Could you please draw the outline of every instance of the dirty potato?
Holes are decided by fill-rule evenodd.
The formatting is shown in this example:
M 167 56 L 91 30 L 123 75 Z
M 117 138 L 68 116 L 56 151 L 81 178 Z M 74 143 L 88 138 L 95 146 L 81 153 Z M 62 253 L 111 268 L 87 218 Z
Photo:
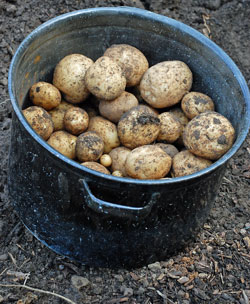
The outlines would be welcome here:
M 227 118 L 216 112 L 211 111 L 200 114 L 191 120 L 185 128 L 183 137 L 185 146 L 189 151 L 196 155 L 207 159 L 214 160 L 218 159 L 230 149 L 233 144 L 235 137 L 235 131 L 232 125 Z
M 81 108 L 77 107 L 72 107 L 65 112 L 64 119 L 63 121 L 65 129 L 69 132 L 74 135 L 78 135 L 82 133 L 87 129 L 89 121 L 89 117 L 86 111 Z
M 181 108 L 175 107 L 171 109 L 170 108 L 169 112 L 175 115 L 179 120 L 182 126 L 182 129 L 180 137 L 178 138 L 176 142 L 179 146 L 183 146 L 184 145 L 183 140 L 183 133 L 185 128 L 189 121 L 189 120 Z
M 40 136 L 45 140 L 49 138 L 52 133 L 54 128 L 53 123 L 51 117 L 46 110 L 40 107 L 36 106 L 32 106 L 23 110 L 23 114 L 27 121 L 36 133 Z
M 179 120 L 176 116 L 171 113 L 167 112 L 162 112 L 158 117 L 160 120 L 160 131 L 157 138 L 158 141 L 164 141 L 168 143 L 172 143 L 176 141 L 180 136 L 182 131 L 182 126 Z
M 154 144 L 159 147 L 172 158 L 178 153 L 179 153 L 178 149 L 173 145 L 171 144 L 159 143 Z
M 74 107 L 74 105 L 65 101 L 62 100 L 60 104 L 55 108 L 49 111 L 49 113 L 52 119 L 54 126 L 54 131 L 56 131 L 63 130 L 64 128 L 64 121 L 63 123 L 65 113 L 68 109 Z
M 122 176 L 127 176 L 125 168 L 126 159 L 131 150 L 125 147 L 118 147 L 116 148 L 111 150 L 111 151 L 109 154 L 112 160 L 111 169 L 112 172 L 117 171 L 121 172 Z
M 87 161 L 89 162 L 84 162 L 80 164 L 90 169 L 106 174 L 110 174 L 109 170 L 99 163 L 92 161 Z
M 188 93 L 191 88 L 192 84 L 192 73 L 188 66 L 184 62 L 180 61 L 165 61 L 157 64 L 151 67 L 146 71 L 141 80 L 140 85 L 140 92 L 143 99 L 154 108 L 162 108 L 171 106 L 178 103 L 186 93 Z
M 117 44 L 110 47 L 105 51 L 104 56 L 108 56 L 120 65 L 125 75 L 127 84 L 128 87 L 138 85 L 143 75 L 149 66 L 148 62 L 146 58 L 142 52 L 136 48 L 130 45 L 124 44 Z
M 133 150 L 129 153 L 126 160 L 125 167 L 127 175 L 133 178 L 140 179 L 157 179 L 162 178 L 167 175 L 170 170 L 172 162 L 172 158 L 167 154 L 159 147 L 155 145 L 144 145 Z

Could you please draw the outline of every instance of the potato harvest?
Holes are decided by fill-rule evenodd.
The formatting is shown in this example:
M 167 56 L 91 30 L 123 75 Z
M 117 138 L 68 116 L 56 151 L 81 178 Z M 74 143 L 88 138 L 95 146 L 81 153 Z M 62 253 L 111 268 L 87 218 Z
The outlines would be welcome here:
M 52 83 L 41 81 L 33 84 L 29 91 L 29 107 L 23 110 L 23 114 L 28 122 L 37 134 L 57 151 L 87 168 L 105 174 L 110 174 L 119 178 L 150 179 L 160 179 L 180 177 L 192 174 L 208 167 L 226 153 L 233 145 L 235 138 L 235 131 L 229 120 L 221 114 L 216 112 L 214 99 L 202 92 L 192 91 L 193 79 L 192 71 L 186 63 L 178 60 L 166 60 L 151 66 L 143 53 L 133 46 L 124 44 L 116 44 L 109 47 L 95 62 L 83 54 L 70 54 L 60 60 L 55 68 Z

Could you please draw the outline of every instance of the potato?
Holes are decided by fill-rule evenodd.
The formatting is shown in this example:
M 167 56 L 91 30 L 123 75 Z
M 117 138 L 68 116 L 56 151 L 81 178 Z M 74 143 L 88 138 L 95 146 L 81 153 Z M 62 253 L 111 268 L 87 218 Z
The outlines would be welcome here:
M 49 112 L 50 115 L 52 119 L 54 126 L 54 131 L 56 131 L 63 130 L 64 128 L 64 121 L 63 123 L 65 113 L 67 110 L 68 109 L 74 107 L 74 105 L 62 100 L 60 104 L 55 108 L 50 111 Z
M 111 157 L 107 154 L 103 154 L 100 158 L 100 162 L 104 167 L 108 167 L 111 166 L 112 162 L 112 161 Z
M 157 143 L 154 145 L 159 147 L 172 158 L 178 153 L 179 153 L 178 149 L 173 145 L 171 144 Z
M 160 120 L 160 131 L 157 138 L 158 141 L 165 141 L 168 143 L 172 143 L 176 141 L 180 136 L 182 131 L 182 126 L 179 120 L 174 114 L 167 112 L 162 112 L 158 117 Z
M 125 147 L 118 147 L 116 148 L 111 150 L 111 151 L 109 154 L 112 160 L 111 168 L 111 172 L 118 171 L 124 176 L 127 176 L 125 168 L 126 159 L 131 150 Z
M 109 57 L 115 61 L 121 66 L 126 78 L 127 85 L 128 87 L 138 85 L 143 75 L 149 66 L 148 62 L 146 58 L 142 52 L 136 48 L 130 45 L 124 44 L 119 44 L 117 45 L 113 45 L 105 51 L 104 55 Z
M 218 159 L 230 149 L 233 144 L 235 137 L 235 131 L 232 125 L 227 118 L 220 114 L 212 111 L 208 111 L 200 114 L 191 120 L 185 128 L 183 137 L 185 146 L 189 151 L 198 156 L 203 157 L 207 159 L 214 160 Z
M 87 71 L 85 77 L 85 82 L 87 87 L 90 92 L 98 98 L 102 100 L 112 100 L 116 98 L 121 95 L 121 93 L 125 90 L 126 84 L 126 79 L 123 73 L 121 67 L 117 63 L 107 56 L 103 56 L 98 59 Z
M 121 171 L 117 170 L 113 172 L 112 171 L 112 175 L 118 177 L 124 177 Z
M 138 179 L 157 179 L 162 178 L 167 175 L 170 170 L 172 162 L 172 158 L 167 154 L 159 147 L 155 145 L 144 145 L 133 150 L 128 154 L 125 165 L 126 172 L 128 176 Z
M 29 96 L 31 100 L 34 105 L 39 106 L 45 109 L 46 110 L 50 110 L 56 107 L 60 104 L 61 100 L 61 94 L 59 90 L 54 86 L 51 84 L 47 82 L 41 82 L 43 81 L 33 84 L 29 91 Z
M 140 146 L 149 144 L 155 141 L 160 131 L 160 121 L 156 114 L 154 114 L 152 110 L 145 106 L 140 105 L 131 109 L 123 115 L 119 121 L 117 129 L 120 140 L 122 144 L 128 148 L 133 149 Z
M 84 162 L 80 164 L 90 169 L 106 174 L 110 174 L 110 173 L 107 168 L 106 168 L 102 165 L 99 163 L 92 161 L 87 161 L 89 162 Z
M 208 96 L 202 93 L 196 92 L 189 92 L 189 93 L 185 95 L 182 99 L 181 103 L 181 107 L 186 116 L 190 119 L 191 119 L 200 114 L 207 111 L 214 111 L 214 104 L 211 98 Z
M 57 87 L 60 91 L 64 93 L 64 96 L 66 100 L 72 103 L 79 103 L 83 101 L 88 97 L 89 93 L 88 89 L 86 87 L 84 78 L 87 70 L 93 63 L 91 59 L 81 54 L 70 54 L 62 59 L 56 66 L 54 71 L 53 80 L 53 85 Z
M 24 110 L 23 109 L 23 114 L 27 121 L 31 126 L 35 132 L 45 140 L 49 138 L 53 131 L 54 126 L 51 117 L 46 110 L 40 107 L 36 106 L 31 106 Z
M 76 142 L 76 155 L 78 159 L 82 162 L 91 161 L 96 161 L 100 158 L 103 153 L 104 145 L 104 143 L 102 139 L 96 132 L 89 131 L 84 133 L 83 133 L 78 136 Z
M 184 145 L 183 140 L 183 133 L 185 128 L 189 121 L 189 120 L 186 116 L 182 109 L 180 108 L 175 107 L 175 108 L 170 109 L 169 112 L 175 115 L 179 120 L 182 126 L 182 129 L 180 137 L 177 139 L 176 144 L 183 146 Z
M 75 159 L 76 154 L 75 150 L 77 137 L 65 131 L 57 131 L 53 133 L 52 134 L 48 140 L 47 143 L 53 147 L 56 150 L 65 156 L 71 159 Z
M 93 131 L 97 133 L 102 139 L 104 142 L 104 153 L 108 153 L 114 148 L 119 147 L 120 143 L 118 136 L 116 125 L 111 122 L 110 121 L 99 116 L 95 116 L 97 117 L 92 117 L 89 122 L 88 131 Z
M 77 107 L 72 107 L 65 112 L 64 119 L 63 121 L 65 129 L 69 132 L 74 135 L 78 135 L 82 133 L 87 129 L 89 121 L 89 118 L 87 112 L 81 108 Z
M 106 118 L 115 123 L 117 123 L 123 114 L 125 113 L 133 107 L 138 106 L 138 101 L 134 95 L 128 92 L 124 91 L 120 96 L 115 99 L 111 101 L 109 101 L 101 100 L 99 106 L 99 111 L 102 116 Z
M 154 108 L 162 108 L 171 106 L 177 104 L 187 92 L 191 89 L 192 83 L 192 73 L 188 66 L 184 62 L 180 61 L 165 61 L 157 64 L 151 67 L 146 71 L 141 80 L 140 85 L 140 92 L 143 99 Z

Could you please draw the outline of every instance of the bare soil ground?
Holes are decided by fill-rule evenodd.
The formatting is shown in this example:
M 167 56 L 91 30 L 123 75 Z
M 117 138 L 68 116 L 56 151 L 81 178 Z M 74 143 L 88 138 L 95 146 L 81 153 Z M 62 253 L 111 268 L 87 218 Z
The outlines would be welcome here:
M 0 303 L 38 303 L 110 303 L 178 303 L 182 304 L 195 303 L 233 303 L 248 304 L 250 299 L 250 186 L 250 136 L 235 157 L 231 160 L 210 216 L 195 241 L 180 253 L 167 260 L 158 262 L 138 269 L 128 270 L 95 269 L 73 262 L 52 252 L 35 239 L 23 226 L 14 211 L 7 194 L 7 174 L 8 152 L 10 141 L 11 107 L 9 103 L 7 87 L 8 68 L 14 52 L 23 39 L 40 24 L 54 17 L 67 12 L 88 7 L 129 5 L 147 9 L 179 20 L 193 27 L 208 36 L 228 53 L 239 67 L 250 86 L 250 0 L 237 1 L 221 0 L 186 0 L 154 1 L 124 0 L 90 1 L 46 0 L 42 1 L 28 0 L 24 1 L 18 0 L 0 1 L 0 6 L 0 172 Z M 10 287 L 14 284 L 24 284 L 27 288 Z M 27 286 L 41 290 L 28 290 Z

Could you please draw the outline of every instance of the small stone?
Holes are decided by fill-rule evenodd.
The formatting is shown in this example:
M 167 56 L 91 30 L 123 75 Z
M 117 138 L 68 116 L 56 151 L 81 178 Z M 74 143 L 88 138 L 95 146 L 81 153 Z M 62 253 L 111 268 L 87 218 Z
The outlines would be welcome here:
M 184 284 L 189 281 L 189 278 L 185 276 L 182 277 L 177 280 L 180 284 Z
M 245 225 L 245 229 L 250 229 L 250 223 L 246 223 Z
M 63 270 L 65 268 L 63 264 L 60 264 L 59 266 L 59 270 Z
M 207 247 L 207 251 L 210 252 L 214 251 L 213 250 L 213 247 L 208 245 Z
M 118 281 L 122 283 L 123 281 L 124 283 L 124 279 L 123 276 L 118 274 L 119 275 L 114 275 L 114 278 L 118 280 Z
M 208 275 L 205 273 L 200 273 L 198 274 L 199 278 L 203 279 L 206 278 L 207 278 Z
M 133 294 L 133 289 L 131 288 L 125 288 L 124 292 L 123 293 L 124 296 L 132 296 Z
M 77 288 L 79 290 L 80 290 L 84 287 L 85 287 L 90 284 L 90 281 L 86 278 L 80 276 L 74 275 L 71 278 L 71 282 L 73 286 Z
M 235 301 L 235 299 L 229 295 L 225 293 L 222 293 L 221 297 L 226 300 L 230 301 L 230 303 L 234 303 Z
M 196 296 L 203 300 L 210 300 L 210 296 L 209 298 L 204 291 L 198 288 L 194 288 L 193 290 Z
M 3 254 L 1 255 L 0 256 L 0 261 L 4 261 L 8 259 L 8 255 L 7 254 Z
M 15 5 L 11 4 L 6 7 L 6 12 L 12 14 L 10 13 L 15 13 L 17 9 L 17 7 Z
M 4 300 L 4 299 L 0 294 L 0 302 L 1 304 Z
M 158 262 L 154 262 L 156 263 L 149 264 L 148 267 L 151 271 L 157 271 L 161 269 L 161 264 Z
M 248 237 L 244 237 L 243 240 L 245 245 L 249 250 L 250 248 L 250 238 Z
M 247 232 L 246 229 L 242 228 L 240 231 L 240 234 L 244 236 Z
M 142 294 L 144 294 L 146 290 L 146 289 L 140 286 L 137 292 L 139 295 Z
M 178 296 L 183 297 L 184 297 L 186 293 L 182 290 L 180 289 L 177 294 Z

